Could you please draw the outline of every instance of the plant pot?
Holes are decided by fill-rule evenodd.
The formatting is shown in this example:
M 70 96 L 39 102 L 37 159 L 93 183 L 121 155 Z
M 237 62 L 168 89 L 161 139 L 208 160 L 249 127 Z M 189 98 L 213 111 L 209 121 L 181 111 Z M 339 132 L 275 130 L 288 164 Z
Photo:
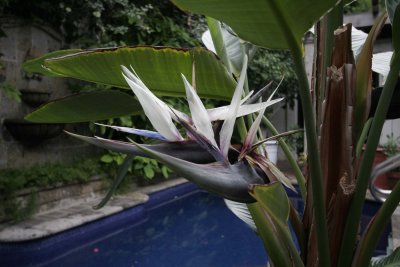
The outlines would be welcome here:
M 392 171 L 387 173 L 387 177 L 390 179 L 396 180 L 400 180 L 400 170 L 396 170 L 398 171 Z
M 266 142 L 266 148 L 268 156 L 269 159 L 272 163 L 277 164 L 278 156 L 278 142 L 274 140 L 271 140 Z
M 45 103 L 49 101 L 51 93 L 49 92 L 43 92 L 27 90 L 20 90 L 21 94 L 21 98 L 24 103 L 33 108 L 36 108 Z
M 55 137 L 62 133 L 62 131 L 64 128 L 65 124 L 56 123 L 52 124 L 35 123 L 31 122 L 21 119 L 4 119 L 4 124 L 7 129 L 14 138 L 19 141 L 25 144 L 30 146 L 39 144 L 43 141 L 47 139 Z
M 391 190 L 393 187 L 393 182 L 392 182 L 388 179 L 387 174 L 383 174 L 379 176 L 375 179 L 374 186 L 380 189 L 387 190 Z M 383 149 L 379 147 L 378 147 L 376 151 L 374 160 L 373 165 L 374 167 L 380 163 L 386 160 L 387 156 L 383 153 Z
M 391 171 L 386 174 L 388 181 L 390 184 L 393 189 L 394 187 L 400 179 L 400 171 Z

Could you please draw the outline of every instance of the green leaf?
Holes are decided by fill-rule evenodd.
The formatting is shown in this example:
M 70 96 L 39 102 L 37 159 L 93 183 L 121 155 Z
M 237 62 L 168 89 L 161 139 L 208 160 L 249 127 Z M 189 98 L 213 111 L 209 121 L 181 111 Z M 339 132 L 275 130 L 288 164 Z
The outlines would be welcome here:
M 357 232 L 357 226 L 361 216 L 362 207 L 365 199 L 365 194 L 369 184 L 372 165 L 376 149 L 378 145 L 385 119 L 400 71 L 400 53 L 395 52 L 392 57 L 391 68 L 381 94 L 372 124 L 368 134 L 368 137 L 365 151 L 362 158 L 359 169 L 359 173 L 356 180 L 356 189 L 352 201 L 343 235 L 345 237 L 342 242 L 338 266 L 350 266 L 353 256 L 347 252 L 352 250 L 356 242 Z M 388 199 L 393 195 L 394 190 Z M 388 203 L 387 199 L 384 203 Z
M 400 34 L 399 30 L 400 20 L 400 0 L 398 1 L 397 2 L 397 6 L 393 17 L 392 34 L 393 46 L 396 53 L 399 53 L 400 47 Z
M 184 85 L 181 79 L 181 72 L 188 80 L 192 80 L 192 65 L 195 64 L 196 78 L 196 89 L 199 95 L 203 97 L 222 99 L 230 99 L 236 84 L 234 79 L 221 61 L 217 58 L 215 54 L 203 48 L 183 49 L 163 47 L 153 47 L 139 46 L 137 47 L 124 47 L 109 49 L 103 49 L 89 50 L 70 55 L 45 60 L 44 65 L 51 71 L 69 77 L 109 85 L 122 88 L 129 88 L 121 73 L 121 65 L 128 66 L 132 66 L 145 84 L 155 93 L 160 95 L 177 96 L 185 96 L 185 92 Z
M 382 14 L 375 22 L 372 28 L 369 33 L 367 38 L 357 59 L 356 65 L 357 71 L 356 89 L 355 110 L 354 129 L 356 140 L 360 137 L 369 112 L 369 104 L 372 87 L 372 73 L 371 69 L 372 65 L 372 60 L 373 46 L 376 39 L 383 27 L 387 18 L 387 14 Z
M 166 166 L 162 166 L 161 169 L 162 174 L 164 178 L 168 178 L 169 176 L 169 170 Z
M 133 115 L 141 113 L 142 109 L 138 101 L 134 97 L 122 92 L 114 90 L 109 90 L 105 91 L 94 91 L 94 92 L 78 94 L 59 99 L 44 105 L 26 116 L 25 119 L 33 122 L 50 123 L 73 123 L 80 122 L 95 121 L 118 117 L 128 115 Z
M 111 163 L 113 161 L 113 157 L 109 154 L 107 154 L 103 155 L 100 159 L 100 161 L 104 162 L 105 163 Z
M 390 224 L 391 218 L 397 207 L 400 201 L 400 183 L 397 183 L 390 194 L 379 209 L 378 211 L 370 221 L 365 230 L 358 243 L 356 251 L 354 255 L 353 260 L 352 267 L 360 267 L 367 266 L 380 239 L 383 233 L 386 226 Z M 385 162 L 378 164 L 372 173 L 371 176 L 373 179 L 383 173 L 386 173 L 385 169 L 389 169 L 394 166 L 399 165 L 400 154 L 391 158 L 394 160 L 386 160 Z M 397 261 L 398 265 L 396 266 L 400 266 L 399 262 Z M 399 259 L 400 257 L 395 257 Z
M 43 67 L 44 62 L 46 59 L 63 56 L 70 54 L 76 53 L 83 50 L 79 49 L 69 49 L 67 50 L 62 50 L 51 52 L 41 57 L 31 60 L 26 61 L 23 65 L 24 72 L 25 71 L 29 73 L 39 73 L 47 76 L 58 77 L 63 76 Z
M 134 170 L 138 170 L 143 168 L 143 164 L 140 162 L 135 162 L 134 166 Z
M 210 34 L 211 39 L 214 49 L 210 51 L 215 52 L 222 60 L 226 66 L 227 66 L 229 71 L 232 72 L 232 68 L 230 58 L 228 53 L 227 52 L 227 45 L 223 37 L 223 34 L 220 22 L 210 17 L 206 18 L 209 30 L 208 31 Z M 241 69 L 237 69 L 239 70 L 239 72 L 235 72 L 240 74 Z
M 114 193 L 125 177 L 133 161 L 134 157 L 133 155 L 127 155 L 124 160 L 123 164 L 118 167 L 117 176 L 115 180 L 114 180 L 110 189 L 107 193 L 105 197 L 102 199 L 100 203 L 93 207 L 95 209 L 99 209 L 103 207 L 104 207 L 113 195 Z
M 206 0 L 202 1 L 196 0 L 172 0 L 177 6 L 184 10 L 190 11 L 204 15 L 209 16 L 226 23 L 243 39 L 251 42 L 256 45 L 263 46 L 268 48 L 283 49 L 289 48 L 288 42 L 286 38 L 288 34 L 293 35 L 299 46 L 303 35 L 319 18 L 336 4 L 337 0 L 298 0 L 294 1 L 290 0 L 256 0 L 252 1 L 234 0 Z
M 268 215 L 263 209 L 259 203 L 251 203 L 253 204 L 248 204 L 248 208 L 256 226 L 258 234 L 261 238 L 270 260 L 273 264 L 273 266 L 293 266 L 290 255 L 286 248 L 282 237 L 277 230 L 275 224 Z
M 19 103 L 21 102 L 21 92 L 14 86 L 10 83 L 11 82 L 6 81 L 1 84 L 0 85 L 0 90 L 1 92 L 2 90 L 6 97 Z
M 232 70 L 235 75 L 239 76 L 242 68 L 245 51 L 248 48 L 249 60 L 253 57 L 257 49 L 257 47 L 249 43 L 242 44 L 243 41 L 239 38 L 233 33 L 224 28 L 219 27 L 219 21 L 216 26 L 216 23 L 212 24 L 208 23 L 209 30 L 203 33 L 202 37 L 202 41 L 205 46 L 211 51 L 215 52 L 219 57 L 223 58 L 223 57 L 217 48 L 219 43 L 221 43 L 218 37 L 211 36 L 216 34 L 220 31 L 223 40 L 222 44 L 226 50 L 227 58 L 229 59 Z
M 290 207 L 289 209 L 289 200 L 287 196 L 286 192 L 283 187 L 280 183 L 276 182 L 269 185 L 258 185 L 252 187 L 250 193 L 273 218 L 284 225 L 288 223 Z
M 392 25 L 396 25 L 394 18 L 395 17 L 396 9 L 398 9 L 400 2 L 400 0 L 385 0 L 386 8 L 387 12 L 389 16 L 389 18 L 392 23 Z
M 255 185 L 250 188 L 250 193 L 257 201 L 257 203 L 248 205 L 250 211 L 257 227 L 258 232 L 262 238 L 265 246 L 272 261 L 275 266 L 304 266 L 292 238 L 288 226 L 289 213 L 290 211 L 289 200 L 285 191 L 281 183 L 276 182 L 266 185 Z
M 387 256 L 374 258 L 371 260 L 370 267 L 396 267 L 400 266 L 400 248 L 396 248 L 391 254 Z
M 148 164 L 143 168 L 144 172 L 144 173 L 146 177 L 151 179 L 152 178 L 154 177 L 154 172 L 153 167 L 149 164 Z

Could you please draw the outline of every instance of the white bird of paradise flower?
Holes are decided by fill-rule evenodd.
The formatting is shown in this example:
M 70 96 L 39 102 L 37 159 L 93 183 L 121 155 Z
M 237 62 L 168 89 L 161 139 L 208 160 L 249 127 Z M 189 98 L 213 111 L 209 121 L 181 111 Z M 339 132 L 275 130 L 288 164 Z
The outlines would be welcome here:
M 288 179 L 264 155 L 256 153 L 252 146 L 263 115 L 266 108 L 282 100 L 282 98 L 272 100 L 273 93 L 267 101 L 248 104 L 251 93 L 241 100 L 246 75 L 247 63 L 247 57 L 245 57 L 240 76 L 235 90 L 230 105 L 212 109 L 206 109 L 201 100 L 192 86 L 182 74 L 182 78 L 185 88 L 191 116 L 177 110 L 169 106 L 151 92 L 134 71 L 122 66 L 122 74 L 126 81 L 137 97 L 147 117 L 157 132 L 116 126 L 107 126 L 119 131 L 159 139 L 161 143 L 149 145 L 105 139 L 98 137 L 92 137 L 70 134 L 85 141 L 104 148 L 124 153 L 149 157 L 157 160 L 164 164 L 174 171 L 203 188 L 235 202 L 250 203 L 255 201 L 248 191 L 250 184 L 263 184 L 277 180 L 289 187 L 293 188 Z M 231 139 L 233 132 L 236 118 L 253 113 L 258 111 L 259 114 L 250 129 L 241 150 L 237 151 L 231 147 Z M 215 137 L 212 121 L 224 120 L 219 134 L 219 141 Z M 187 137 L 183 138 L 174 122 L 180 123 L 189 133 Z

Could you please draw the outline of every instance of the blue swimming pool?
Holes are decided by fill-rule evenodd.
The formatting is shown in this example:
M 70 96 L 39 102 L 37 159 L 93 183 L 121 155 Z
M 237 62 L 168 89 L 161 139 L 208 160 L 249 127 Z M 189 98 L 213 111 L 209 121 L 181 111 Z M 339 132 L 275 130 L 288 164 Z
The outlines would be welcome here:
M 254 232 L 232 214 L 225 206 L 222 199 L 199 190 L 191 184 L 186 184 L 163 192 L 152 194 L 149 202 L 142 206 L 83 227 L 77 228 L 56 236 L 39 241 L 12 245 L 0 244 L 0 266 L 54 266 L 61 267 L 96 266 L 141 267 L 170 266 L 250 266 L 265 266 L 267 259 L 261 242 Z
M 225 267 L 244 266 L 249 267 L 266 266 L 267 258 L 264 251 L 262 243 L 255 233 L 229 211 L 221 198 L 205 193 L 192 184 L 188 183 L 162 192 L 151 194 L 149 202 L 107 218 L 65 232 L 45 239 L 22 243 L 0 243 L 0 267 L 10 267 L 35 266 L 78 267 L 82 266 L 89 267 L 115 266 L 120 267 L 143 267 L 206 266 Z M 375 212 L 379 204 L 372 202 L 366 204 L 366 210 L 362 225 L 366 224 L 369 216 Z M 301 209 L 303 204 L 297 196 L 290 191 L 291 198 L 297 208 Z M 377 249 L 377 254 L 385 253 L 387 242 L 385 237 Z

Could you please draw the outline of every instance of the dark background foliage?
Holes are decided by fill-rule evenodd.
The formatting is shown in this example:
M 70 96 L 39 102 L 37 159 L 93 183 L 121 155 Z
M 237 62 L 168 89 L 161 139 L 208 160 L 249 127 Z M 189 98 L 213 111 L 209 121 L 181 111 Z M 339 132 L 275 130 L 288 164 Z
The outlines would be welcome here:
M 207 29 L 205 20 L 202 16 L 186 13 L 178 9 L 168 0 L 68 0 L 0 0 L 0 17 L 6 18 L 0 21 L 7 21 L 7 16 L 16 16 L 30 22 L 48 26 L 61 34 L 64 40 L 61 48 L 88 48 L 133 45 L 149 45 L 183 47 L 190 47 L 201 46 L 201 35 Z M 284 95 L 289 106 L 293 106 L 297 90 L 297 84 L 289 54 L 285 52 L 278 52 L 259 49 L 250 65 L 249 72 L 249 84 L 251 89 L 259 89 L 273 79 L 275 86 L 284 78 L 278 94 Z M 31 169 L 21 169 L 19 173 L 11 171 L 2 173 L 3 189 L 8 187 L 11 192 L 25 187 L 50 185 L 54 182 L 65 182 L 61 176 L 53 175 L 54 170 L 62 169 L 59 165 L 54 168 L 39 166 L 41 176 L 44 169 L 49 170 L 38 180 L 44 183 L 31 185 L 28 180 L 14 177 L 25 177 L 27 173 L 37 173 Z M 148 178 L 159 175 L 168 177 L 168 171 L 161 165 L 138 157 L 130 170 L 137 175 Z M 144 116 L 114 118 L 105 123 L 145 129 L 152 129 L 152 127 Z M 101 156 L 100 161 L 113 170 L 123 162 L 124 155 L 109 152 Z M 70 85 L 71 93 L 87 90 L 103 90 L 103 86 L 73 81 Z M 185 100 L 168 98 L 164 100 L 181 110 L 187 109 Z M 125 138 L 96 126 L 92 128 L 96 134 L 116 138 Z M 82 175 L 69 173 L 68 178 L 80 180 Z M 17 186 L 10 186 L 7 181 L 20 181 Z M 90 165 L 98 172 L 104 171 L 97 165 Z M 216 103 L 207 99 L 205 104 L 209 107 Z M 53 177 L 61 177 L 53 181 Z M 136 140 L 141 142 L 150 140 Z
M 170 1 L 140 0 L 135 1 L 123 0 L 95 0 L 91 1 L 73 0 L 52 1 L 44 0 L 0 0 L 0 11 L 3 15 L 11 14 L 43 24 L 47 24 L 62 34 L 65 40 L 65 47 L 77 47 L 84 48 L 131 45 L 151 45 L 183 47 L 201 46 L 200 36 L 206 29 L 206 24 L 204 18 L 197 15 L 185 13 L 175 7 Z M 249 69 L 249 80 L 251 89 L 258 89 L 273 79 L 277 85 L 284 76 L 284 80 L 278 94 L 285 97 L 288 104 L 292 107 L 296 98 L 297 84 L 295 75 L 292 69 L 292 64 L 288 52 L 277 52 L 259 49 Z
M 151 45 L 194 46 L 199 44 L 195 33 L 199 31 L 198 27 L 205 28 L 202 17 L 183 13 L 168 1 L 161 1 L 97 0 L 90 1 L 74 0 L 53 1 L 43 0 L 0 0 L 4 14 L 12 14 L 27 19 L 47 24 L 61 32 L 67 44 L 71 44 L 84 48 L 102 45 L 109 46 L 145 44 Z

